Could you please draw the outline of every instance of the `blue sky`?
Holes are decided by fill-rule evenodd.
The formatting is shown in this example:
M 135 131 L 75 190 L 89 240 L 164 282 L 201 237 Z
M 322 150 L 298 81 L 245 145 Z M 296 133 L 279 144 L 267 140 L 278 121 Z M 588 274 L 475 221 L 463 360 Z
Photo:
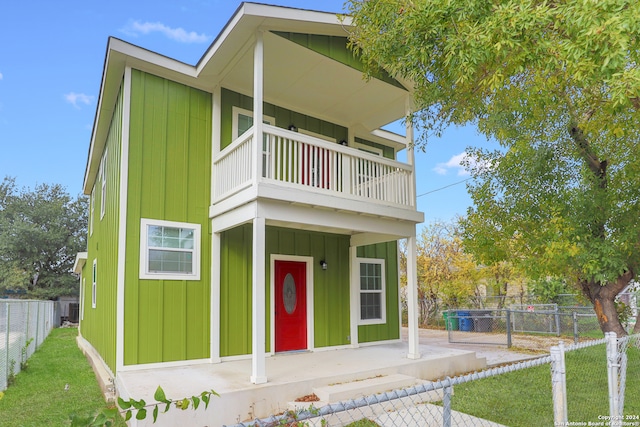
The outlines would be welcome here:
M 128 0 L 97 1 L 93 0 L 35 1 L 5 1 L 0 18 L 0 180 L 5 176 L 15 177 L 18 185 L 32 188 L 39 183 L 60 183 L 73 195 L 80 194 L 108 37 L 113 36 L 190 64 L 195 64 L 238 7 L 240 1 L 218 0 L 150 1 Z M 431 139 L 425 153 L 417 152 L 417 195 L 429 193 L 418 198 L 418 208 L 424 212 L 426 223 L 436 219 L 446 220 L 458 214 L 464 214 L 471 202 L 463 183 L 439 191 L 431 192 L 468 178 L 458 164 L 465 147 L 487 143 L 473 128 L 448 129 L 441 139 Z M 343 11 L 343 0 L 277 0 L 264 3 L 335 12 Z

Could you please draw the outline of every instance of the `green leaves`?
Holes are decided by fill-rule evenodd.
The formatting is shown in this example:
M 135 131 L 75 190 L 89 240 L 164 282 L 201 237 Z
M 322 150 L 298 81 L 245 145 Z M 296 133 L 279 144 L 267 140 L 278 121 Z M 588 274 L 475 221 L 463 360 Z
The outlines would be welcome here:
M 77 293 L 78 280 L 71 275 L 76 253 L 86 249 L 87 216 L 87 200 L 81 196 L 74 201 L 60 185 L 38 185 L 34 190 L 26 189 L 16 190 L 14 179 L 6 177 L 0 185 L 0 282 L 4 288 L 25 290 L 29 297 L 50 298 Z
M 135 420 L 143 420 L 147 417 L 149 408 L 153 406 L 152 412 L 153 422 L 155 423 L 159 415 L 159 404 L 166 404 L 165 408 L 163 412 L 167 412 L 173 403 L 179 409 L 186 410 L 190 407 L 197 411 L 201 401 L 205 402 L 205 409 L 207 409 L 210 402 L 211 396 L 220 396 L 214 390 L 204 391 L 198 396 L 194 396 L 177 400 L 173 400 L 166 397 L 164 390 L 159 385 L 154 394 L 155 403 L 149 404 L 143 399 L 138 400 L 132 399 L 125 400 L 120 397 L 117 400 L 117 405 L 122 411 L 125 421 L 132 420 L 135 411 Z M 81 417 L 75 414 L 70 415 L 71 426 L 111 426 L 120 411 L 116 407 L 104 410 L 93 417 Z M 0 392 L 0 400 L 4 394 Z

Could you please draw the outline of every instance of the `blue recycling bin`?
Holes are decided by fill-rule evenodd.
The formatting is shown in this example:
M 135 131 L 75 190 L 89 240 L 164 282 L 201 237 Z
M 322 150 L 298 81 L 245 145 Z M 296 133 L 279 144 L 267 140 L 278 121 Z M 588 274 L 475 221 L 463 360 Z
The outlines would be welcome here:
M 470 311 L 458 311 L 457 313 L 459 320 L 459 330 L 462 331 L 473 331 L 473 318 L 472 320 Z

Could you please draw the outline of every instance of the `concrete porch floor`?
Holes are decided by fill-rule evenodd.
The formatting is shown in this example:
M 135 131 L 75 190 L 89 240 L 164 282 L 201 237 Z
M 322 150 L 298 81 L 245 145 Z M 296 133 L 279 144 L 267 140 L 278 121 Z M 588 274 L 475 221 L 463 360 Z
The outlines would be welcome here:
M 213 398 L 208 410 L 182 411 L 175 409 L 160 415 L 155 425 L 150 419 L 131 424 L 138 426 L 212 426 L 233 425 L 240 422 L 281 413 L 288 409 L 287 403 L 303 396 L 313 394 L 313 388 L 365 379 L 383 375 L 401 374 L 424 380 L 432 380 L 484 368 L 490 365 L 520 360 L 531 357 L 498 348 L 452 348 L 446 344 L 446 331 L 443 339 L 439 331 L 428 332 L 420 331 L 420 360 L 406 359 L 408 344 L 404 342 L 362 347 L 355 349 L 343 349 L 301 353 L 277 354 L 266 359 L 267 383 L 256 385 L 250 382 L 251 360 L 247 359 L 211 364 L 121 372 L 116 381 L 119 393 L 124 398 L 144 399 L 148 402 L 154 402 L 153 393 L 158 386 L 162 387 L 169 398 L 175 399 L 197 395 L 206 390 L 214 390 L 221 395 Z M 368 394 L 360 392 L 352 399 Z

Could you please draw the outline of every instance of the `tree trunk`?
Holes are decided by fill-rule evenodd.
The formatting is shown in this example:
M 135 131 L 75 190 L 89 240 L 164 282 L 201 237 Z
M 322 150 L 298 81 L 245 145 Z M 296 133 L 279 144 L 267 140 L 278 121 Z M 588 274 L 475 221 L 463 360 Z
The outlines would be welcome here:
M 601 329 L 604 333 L 609 332 L 615 332 L 618 337 L 628 335 L 621 323 L 616 309 L 615 300 L 616 296 L 623 290 L 634 277 L 632 272 L 628 271 L 623 274 L 614 282 L 610 282 L 603 286 L 598 282 L 592 280 L 581 282 L 581 286 L 585 295 L 593 304 L 596 315 Z

